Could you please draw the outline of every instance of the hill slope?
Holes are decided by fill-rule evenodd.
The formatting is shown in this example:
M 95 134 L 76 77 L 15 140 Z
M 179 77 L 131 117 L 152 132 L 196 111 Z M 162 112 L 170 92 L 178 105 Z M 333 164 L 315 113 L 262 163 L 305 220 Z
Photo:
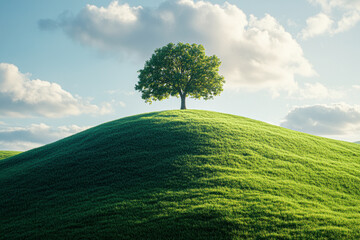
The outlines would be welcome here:
M 187 110 L 158 112 L 129 117 L 103 124 L 59 141 L 0 161 L 0 239 L 189 239 L 360 239 L 360 145 L 317 137 L 285 129 L 242 117 L 206 111 Z
M 14 151 L 0 151 L 0 160 L 16 155 L 22 152 Z

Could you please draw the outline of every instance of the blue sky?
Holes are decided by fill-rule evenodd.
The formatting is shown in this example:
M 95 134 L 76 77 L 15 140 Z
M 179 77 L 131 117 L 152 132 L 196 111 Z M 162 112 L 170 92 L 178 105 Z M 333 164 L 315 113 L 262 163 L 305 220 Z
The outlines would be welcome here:
M 170 42 L 185 42 L 203 44 L 208 54 L 216 54 L 222 61 L 221 72 L 226 81 L 224 92 L 213 100 L 188 100 L 187 107 L 229 113 L 247 117 L 311 134 L 348 141 L 360 141 L 360 48 L 358 43 L 360 39 L 360 0 L 318 0 L 282 1 L 278 0 L 230 1 L 161 0 L 157 1 L 39 1 L 14 0 L 0 2 L 0 150 L 26 150 L 46 144 L 107 121 L 140 113 L 180 108 L 180 99 L 173 98 L 148 105 L 141 98 L 141 93 L 133 91 L 137 80 L 137 71 L 141 69 L 154 50 Z

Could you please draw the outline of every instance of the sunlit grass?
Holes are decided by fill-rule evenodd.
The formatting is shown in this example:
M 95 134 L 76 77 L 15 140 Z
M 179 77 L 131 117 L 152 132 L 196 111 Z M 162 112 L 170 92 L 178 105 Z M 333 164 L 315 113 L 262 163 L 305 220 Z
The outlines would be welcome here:
M 242 117 L 213 112 L 193 110 L 152 113 L 134 116 L 107 123 L 46 146 L 0 161 L 0 239 L 175 239 L 360 239 L 360 145 L 317 137 L 285 129 Z
M 0 149 L 0 160 L 16 155 L 20 153 L 22 152 L 16 151 L 1 151 Z

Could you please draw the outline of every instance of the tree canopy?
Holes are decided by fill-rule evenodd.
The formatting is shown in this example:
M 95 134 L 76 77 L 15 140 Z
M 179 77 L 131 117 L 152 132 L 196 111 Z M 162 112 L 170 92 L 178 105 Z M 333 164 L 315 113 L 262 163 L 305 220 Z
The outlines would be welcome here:
M 146 61 L 143 69 L 139 70 L 139 81 L 134 88 L 142 93 L 142 99 L 150 103 L 153 101 L 166 99 L 172 96 L 181 97 L 181 109 L 186 109 L 185 99 L 189 96 L 196 99 L 202 98 L 206 100 L 218 95 L 223 91 L 224 77 L 219 75 L 218 71 L 221 63 L 219 58 L 215 55 L 211 56 L 206 56 L 204 47 L 200 44 L 188 44 L 180 43 L 176 44 L 170 43 L 163 47 L 156 49 L 154 53 L 150 59 Z

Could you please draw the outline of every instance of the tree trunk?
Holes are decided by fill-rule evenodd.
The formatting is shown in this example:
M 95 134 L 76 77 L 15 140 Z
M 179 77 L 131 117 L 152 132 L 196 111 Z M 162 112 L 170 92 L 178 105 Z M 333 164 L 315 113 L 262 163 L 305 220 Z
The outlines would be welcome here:
M 186 100 L 186 95 L 184 92 L 181 96 L 181 109 L 186 109 L 186 103 L 185 98 Z

